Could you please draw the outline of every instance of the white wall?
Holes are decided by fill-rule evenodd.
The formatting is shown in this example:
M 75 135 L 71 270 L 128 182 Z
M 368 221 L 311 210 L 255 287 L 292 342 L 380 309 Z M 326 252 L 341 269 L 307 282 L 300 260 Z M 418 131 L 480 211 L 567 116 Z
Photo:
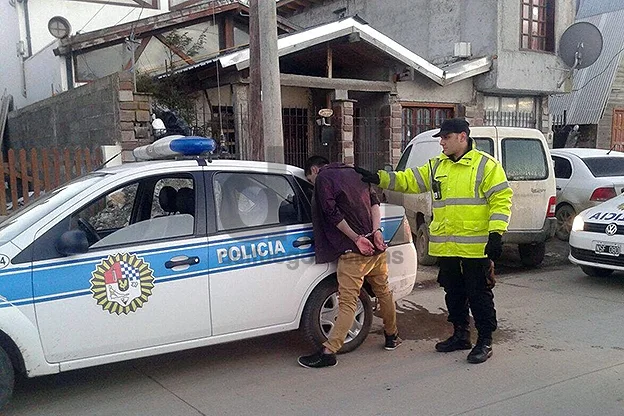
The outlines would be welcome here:
M 20 40 L 18 17 L 16 8 L 12 7 L 7 0 L 0 0 L 0 53 L 2 57 L 0 60 L 0 97 L 7 89 L 7 93 L 13 96 L 15 106 L 18 107 L 24 106 L 26 101 L 21 92 L 21 65 L 20 60 L 16 54 L 16 43 Z
M 72 29 L 72 35 L 79 31 L 83 33 L 121 24 L 163 13 L 168 12 L 168 0 L 160 0 L 160 10 L 143 8 L 137 5 L 125 6 L 66 0 L 24 0 L 12 7 L 8 0 L 0 0 L 0 50 L 2 57 L 0 64 L 0 96 L 5 88 L 13 96 L 15 107 L 20 108 L 53 95 L 53 90 L 66 89 L 66 73 L 64 57 L 56 57 L 53 53 L 56 39 L 49 33 L 47 25 L 51 17 L 62 16 L 70 22 Z M 24 15 L 24 2 L 27 2 L 32 53 L 24 62 L 27 86 L 25 98 L 22 94 L 22 59 L 16 55 L 16 43 L 22 39 L 26 48 L 28 40 Z
M 62 16 L 70 22 L 73 34 L 79 31 L 83 33 L 137 20 L 140 14 L 141 19 L 168 11 L 168 1 L 161 0 L 161 10 L 149 9 L 140 7 L 120 6 L 103 3 L 91 3 L 78 1 L 60 0 L 28 0 L 33 51 L 34 53 L 43 48 L 55 39 L 48 33 L 47 24 L 53 16 Z

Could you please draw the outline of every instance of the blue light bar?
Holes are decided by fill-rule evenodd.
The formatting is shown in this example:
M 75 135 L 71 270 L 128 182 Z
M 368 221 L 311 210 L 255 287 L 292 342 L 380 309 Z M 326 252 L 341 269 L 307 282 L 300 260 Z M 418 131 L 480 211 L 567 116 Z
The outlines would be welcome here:
M 174 135 L 162 138 L 149 145 L 139 147 L 133 150 L 133 154 L 137 160 L 152 160 L 172 158 L 178 156 L 196 156 L 213 152 L 217 149 L 217 144 L 215 140 L 210 138 L 195 136 L 190 136 Z

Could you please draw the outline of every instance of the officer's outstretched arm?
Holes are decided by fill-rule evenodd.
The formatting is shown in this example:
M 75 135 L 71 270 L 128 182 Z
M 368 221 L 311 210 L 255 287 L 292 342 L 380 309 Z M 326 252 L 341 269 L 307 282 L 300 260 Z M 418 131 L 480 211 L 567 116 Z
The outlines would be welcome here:
M 383 170 L 377 172 L 380 179 L 379 187 L 390 190 L 406 193 L 420 193 L 428 191 L 427 183 L 429 182 L 429 176 L 426 166 L 414 170 L 409 168 L 404 171 L 387 172 Z

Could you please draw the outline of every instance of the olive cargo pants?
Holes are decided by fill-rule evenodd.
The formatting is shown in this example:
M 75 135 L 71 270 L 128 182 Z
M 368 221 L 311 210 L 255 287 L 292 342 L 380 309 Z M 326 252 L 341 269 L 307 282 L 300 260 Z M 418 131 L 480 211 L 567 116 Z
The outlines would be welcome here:
M 385 252 L 374 256 L 364 256 L 358 253 L 350 253 L 344 254 L 338 259 L 337 272 L 339 291 L 339 310 L 337 318 L 327 340 L 323 345 L 329 350 L 335 353 L 340 350 L 350 329 L 353 325 L 359 294 L 365 278 L 369 283 L 379 302 L 380 310 L 385 332 L 390 335 L 397 333 L 395 305 L 392 294 L 388 286 L 388 275 L 387 256 Z

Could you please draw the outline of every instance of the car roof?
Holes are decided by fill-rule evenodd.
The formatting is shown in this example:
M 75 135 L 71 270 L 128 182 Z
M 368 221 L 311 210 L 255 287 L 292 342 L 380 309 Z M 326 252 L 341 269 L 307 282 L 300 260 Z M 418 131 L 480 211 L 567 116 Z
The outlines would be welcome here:
M 208 170 L 244 170 L 266 172 L 278 172 L 289 173 L 305 179 L 304 169 L 294 166 L 285 164 L 255 161 L 223 159 L 191 158 L 184 158 L 182 159 L 168 159 L 126 163 L 118 166 L 100 169 L 100 172 L 107 174 L 120 174 L 138 170 L 159 170 L 171 168 L 188 167 L 197 167 L 201 161 L 205 161 Z
M 580 158 L 597 157 L 624 157 L 624 153 L 616 151 L 610 151 L 607 149 L 585 148 L 560 148 L 556 149 L 552 149 L 550 154 L 557 155 L 572 155 L 576 156 Z
M 541 132 L 535 129 L 530 128 L 512 127 L 482 126 L 474 126 L 470 128 L 471 132 L 470 136 L 477 139 L 481 136 L 492 137 L 496 136 L 505 138 L 506 137 L 533 138 L 541 136 Z M 431 142 L 439 142 L 440 138 L 438 137 L 433 137 L 433 135 L 438 133 L 441 129 L 435 128 L 420 133 L 411 139 L 407 146 L 412 145 L 416 142 L 420 143 Z

